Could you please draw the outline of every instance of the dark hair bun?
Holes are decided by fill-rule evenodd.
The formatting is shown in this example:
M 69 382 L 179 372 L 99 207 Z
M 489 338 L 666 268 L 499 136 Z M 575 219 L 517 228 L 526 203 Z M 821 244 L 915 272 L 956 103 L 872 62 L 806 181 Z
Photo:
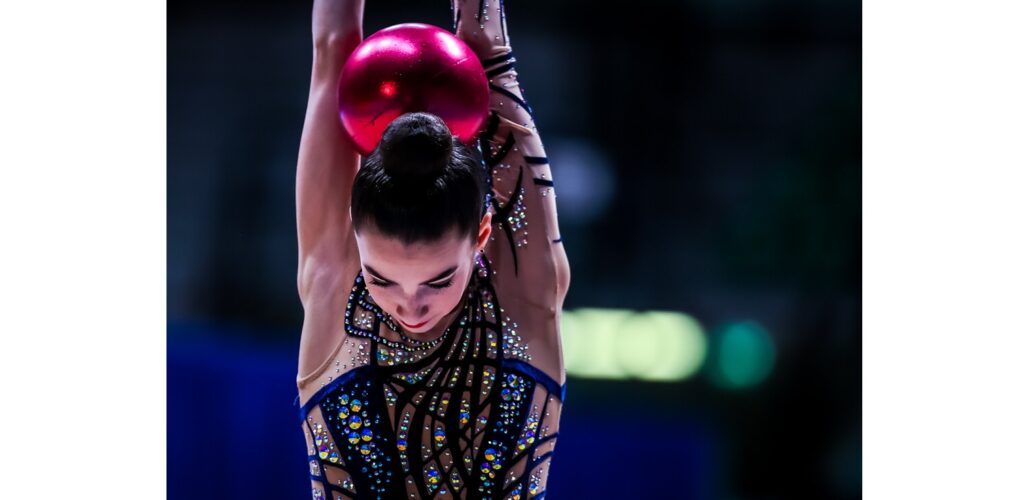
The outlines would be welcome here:
M 382 167 L 387 175 L 398 184 L 417 183 L 427 180 L 432 181 L 441 175 L 451 160 L 453 145 L 452 134 L 442 119 L 435 115 L 423 112 L 405 113 L 392 121 L 384 132 L 378 148 Z

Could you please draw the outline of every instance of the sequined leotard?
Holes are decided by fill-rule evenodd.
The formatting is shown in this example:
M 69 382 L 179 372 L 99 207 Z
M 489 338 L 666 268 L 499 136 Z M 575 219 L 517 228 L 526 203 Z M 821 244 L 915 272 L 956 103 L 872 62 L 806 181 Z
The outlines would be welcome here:
M 494 228 L 492 239 L 477 258 L 456 319 L 436 342 L 408 343 L 394 340 L 401 329 L 373 300 L 360 271 L 354 274 L 344 317 L 344 330 L 333 354 L 313 373 L 299 377 L 302 425 L 306 440 L 313 499 L 472 498 L 501 499 L 544 498 L 565 391 L 564 377 L 558 323 L 568 280 L 567 260 L 559 237 L 550 169 L 528 106 L 518 85 L 515 61 L 508 43 L 503 4 L 492 1 L 456 0 L 452 6 L 457 33 L 480 56 L 491 82 L 491 115 L 479 143 L 488 170 Z
M 315 498 L 524 498 L 541 496 L 555 442 L 564 386 L 528 363 L 529 355 L 513 318 L 499 314 L 502 309 L 490 280 L 491 266 L 483 255 L 478 260 L 463 311 L 434 348 L 412 353 L 368 338 L 391 320 L 371 300 L 361 273 L 356 277 L 346 312 L 346 329 L 350 335 L 343 343 L 333 367 L 343 373 L 323 386 L 302 408 L 309 449 L 309 464 Z

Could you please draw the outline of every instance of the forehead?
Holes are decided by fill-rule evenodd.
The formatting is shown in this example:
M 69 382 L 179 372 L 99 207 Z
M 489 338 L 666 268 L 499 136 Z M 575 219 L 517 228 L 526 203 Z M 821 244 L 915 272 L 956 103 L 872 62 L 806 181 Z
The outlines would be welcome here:
M 394 268 L 409 265 L 416 265 L 422 267 L 442 267 L 446 264 L 453 264 L 465 253 L 469 250 L 472 242 L 468 238 L 458 237 L 453 230 L 440 239 L 432 242 L 418 242 L 410 244 L 405 243 L 398 239 L 382 235 L 374 230 L 370 229 L 356 234 L 357 245 L 363 262 L 385 273 L 385 268 Z M 423 269 L 425 273 L 434 269 Z M 436 264 L 427 264 L 434 261 Z

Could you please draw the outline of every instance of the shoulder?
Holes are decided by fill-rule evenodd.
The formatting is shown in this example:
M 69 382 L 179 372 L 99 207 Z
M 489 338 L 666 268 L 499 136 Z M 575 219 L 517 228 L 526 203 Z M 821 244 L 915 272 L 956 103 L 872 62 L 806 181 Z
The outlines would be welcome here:
M 565 376 L 560 329 L 561 310 L 562 302 L 554 285 L 539 285 L 533 289 L 523 286 L 522 280 L 505 278 L 501 274 L 512 270 L 492 267 L 487 283 L 493 288 L 496 304 L 497 323 L 501 328 L 506 357 L 514 357 L 531 365 L 542 371 L 560 384 L 564 383 Z
M 320 366 L 308 374 L 299 374 L 296 380 L 300 406 L 304 407 L 327 387 L 350 380 L 355 380 L 355 376 L 359 374 L 357 370 L 369 364 L 369 355 L 371 348 L 369 339 L 346 334 L 342 334 L 339 341 L 325 356 Z
M 323 371 L 340 344 L 345 340 L 345 312 L 357 276 L 361 268 L 357 257 L 331 265 L 320 264 L 318 268 L 305 270 L 310 276 L 305 288 L 300 293 L 303 310 L 303 322 L 300 342 L 297 381 L 307 380 Z M 312 267 L 318 264 L 309 263 Z

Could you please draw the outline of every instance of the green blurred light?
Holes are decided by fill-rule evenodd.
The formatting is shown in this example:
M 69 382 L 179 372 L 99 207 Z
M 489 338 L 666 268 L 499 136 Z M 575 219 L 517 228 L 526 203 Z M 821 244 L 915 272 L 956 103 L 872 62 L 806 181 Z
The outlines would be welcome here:
M 707 348 L 703 330 L 697 321 L 684 314 L 668 312 L 648 312 L 634 314 L 626 326 L 617 337 L 618 359 L 620 365 L 628 375 L 645 380 L 671 381 L 684 379 L 694 374 L 703 363 Z
M 585 308 L 563 312 L 561 329 L 564 359 L 567 373 L 576 377 L 616 379 L 632 378 L 655 381 L 678 381 L 693 375 L 704 362 L 707 351 L 707 344 L 703 329 L 695 319 L 687 315 L 673 312 L 637 312 L 622 310 Z
M 712 382 L 724 388 L 739 389 L 750 387 L 761 383 L 773 370 L 775 359 L 775 348 L 772 338 L 764 328 L 754 321 L 743 321 L 725 325 L 715 337 L 713 351 L 716 355 L 710 367 L 710 377 Z
M 572 311 L 562 311 L 562 340 L 567 374 L 587 378 L 624 378 L 624 374 L 616 361 L 614 349 L 611 348 L 616 334 L 630 313 L 623 310 L 599 309 L 579 309 Z

